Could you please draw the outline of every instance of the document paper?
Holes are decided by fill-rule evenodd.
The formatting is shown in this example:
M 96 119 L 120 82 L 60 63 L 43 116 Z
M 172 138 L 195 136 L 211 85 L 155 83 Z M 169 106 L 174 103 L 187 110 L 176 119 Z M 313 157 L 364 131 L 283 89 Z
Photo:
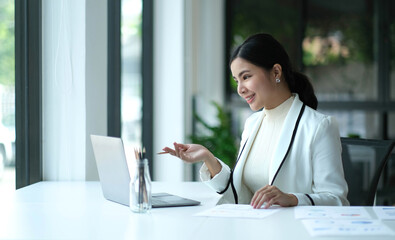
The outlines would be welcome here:
M 327 219 L 306 219 L 302 221 L 305 227 L 311 236 L 362 236 L 395 235 L 393 231 L 387 226 L 378 220 L 349 220 Z
M 196 216 L 218 217 L 237 218 L 259 218 L 259 219 L 267 217 L 281 210 L 281 207 L 279 207 L 273 206 L 268 209 L 257 209 L 251 208 L 253 207 L 249 205 L 237 204 L 224 204 L 222 205 L 218 205 L 215 207 L 202 212 L 195 215 Z
M 375 207 L 373 208 L 378 218 L 384 220 L 395 220 L 395 207 Z
M 294 207 L 295 218 L 300 219 L 311 236 L 368 236 L 395 235 L 394 231 L 379 220 L 373 219 L 367 211 L 362 207 L 337 207 L 315 206 L 308 206 L 304 207 Z
M 299 207 L 295 207 L 295 218 L 298 219 L 345 219 L 352 220 L 371 219 L 371 217 L 367 211 L 362 207 L 346 207 L 324 206 L 303 206 Z

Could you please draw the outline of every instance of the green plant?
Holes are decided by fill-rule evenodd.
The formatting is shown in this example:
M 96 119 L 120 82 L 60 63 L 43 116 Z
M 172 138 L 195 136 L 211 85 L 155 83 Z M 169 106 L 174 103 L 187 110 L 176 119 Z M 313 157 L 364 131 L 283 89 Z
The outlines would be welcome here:
M 213 153 L 216 157 L 220 159 L 229 166 L 233 167 L 236 159 L 237 149 L 235 141 L 236 139 L 232 133 L 230 112 L 224 110 L 218 103 L 212 102 L 212 104 L 216 107 L 217 111 L 217 119 L 219 120 L 219 124 L 216 126 L 211 126 L 201 118 L 198 114 L 194 113 L 194 117 L 196 121 L 204 127 L 209 133 L 204 135 L 202 134 L 195 134 L 190 137 L 193 143 L 200 144 L 204 146 Z
M 347 136 L 347 137 L 352 138 L 360 138 L 360 135 L 356 133 L 349 133 Z

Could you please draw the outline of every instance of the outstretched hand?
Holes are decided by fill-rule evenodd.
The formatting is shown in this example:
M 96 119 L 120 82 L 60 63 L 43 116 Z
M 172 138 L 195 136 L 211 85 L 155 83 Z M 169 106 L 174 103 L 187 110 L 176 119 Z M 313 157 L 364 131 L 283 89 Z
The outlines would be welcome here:
M 208 158 L 210 153 L 208 149 L 201 145 L 195 144 L 182 144 L 174 142 L 174 149 L 167 147 L 163 148 L 164 153 L 168 153 L 172 155 L 177 157 L 186 162 L 193 163 L 203 161 L 207 158 Z
M 214 156 L 208 149 L 201 145 L 197 144 L 182 144 L 174 142 L 174 149 L 168 147 L 162 148 L 163 152 L 158 154 L 163 154 L 168 153 L 179 158 L 185 162 L 192 163 L 204 161 L 212 177 L 219 173 L 222 168 L 221 164 L 218 161 Z
M 285 207 L 296 206 L 298 203 L 296 196 L 292 194 L 288 194 L 284 193 L 275 186 L 271 185 L 266 185 L 266 186 L 256 191 L 250 203 L 253 208 L 261 208 L 262 205 L 266 202 L 265 206 L 263 207 L 266 209 L 275 204 Z

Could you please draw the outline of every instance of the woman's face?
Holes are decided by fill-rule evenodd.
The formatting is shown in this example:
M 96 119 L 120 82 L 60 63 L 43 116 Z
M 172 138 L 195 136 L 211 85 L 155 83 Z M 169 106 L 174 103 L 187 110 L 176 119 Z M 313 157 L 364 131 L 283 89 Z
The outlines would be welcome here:
M 268 109 L 275 107 L 271 105 L 271 100 L 275 95 L 276 86 L 274 73 L 272 74 L 264 69 L 253 64 L 241 58 L 236 58 L 231 64 L 230 66 L 233 77 L 238 85 L 237 91 L 240 96 L 246 100 L 252 110 L 256 111 L 264 107 Z

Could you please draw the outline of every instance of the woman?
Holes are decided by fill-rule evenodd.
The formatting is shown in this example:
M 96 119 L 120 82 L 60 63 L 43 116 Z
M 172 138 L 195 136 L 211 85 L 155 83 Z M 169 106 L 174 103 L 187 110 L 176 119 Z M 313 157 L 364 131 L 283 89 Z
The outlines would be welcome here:
M 249 203 L 255 208 L 263 207 L 267 208 L 274 204 L 282 206 L 311 205 L 350 205 L 346 198 L 348 190 L 344 176 L 341 155 L 341 143 L 337 124 L 333 118 L 322 114 L 316 111 L 317 101 L 313 88 L 306 76 L 292 70 L 290 59 L 281 44 L 268 34 L 257 34 L 250 37 L 234 51 L 229 62 L 232 74 L 238 86 L 237 90 L 239 95 L 246 100 L 252 110 L 257 111 L 246 120 L 241 142 L 239 154 L 234 171 L 201 145 L 174 143 L 174 149 L 167 147 L 163 149 L 164 153 L 169 153 L 187 162 L 204 162 L 200 171 L 201 179 L 223 196 L 218 203 Z

